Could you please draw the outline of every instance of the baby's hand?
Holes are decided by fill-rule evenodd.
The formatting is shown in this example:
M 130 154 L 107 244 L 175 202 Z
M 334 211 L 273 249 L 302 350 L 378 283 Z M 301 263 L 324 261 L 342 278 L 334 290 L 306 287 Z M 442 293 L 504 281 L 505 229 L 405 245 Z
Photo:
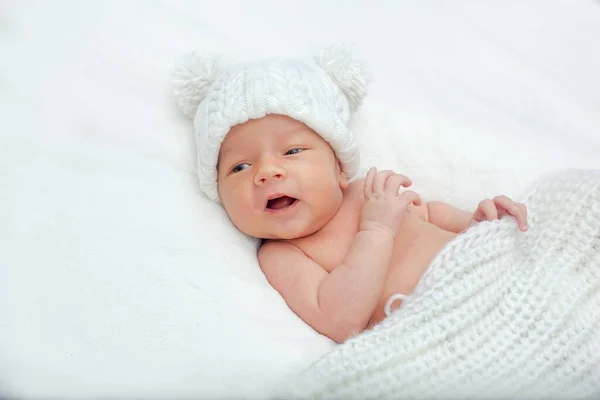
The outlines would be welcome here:
M 527 217 L 527 210 L 525 205 L 521 203 L 515 202 L 508 197 L 503 195 L 497 196 L 492 199 L 486 199 L 480 202 L 477 209 L 473 215 L 471 224 L 468 226 L 472 226 L 484 220 L 490 221 L 501 218 L 507 215 L 513 216 L 515 218 L 520 230 L 524 232 L 528 230 Z
M 364 193 L 366 201 L 362 210 L 360 225 L 360 230 L 382 230 L 391 233 L 394 238 L 397 234 L 402 220 L 407 208 L 411 204 L 420 205 L 421 200 L 418 194 L 412 191 L 405 191 L 399 194 L 400 186 L 409 187 L 412 183 L 410 179 L 405 176 L 398 174 L 388 170 L 379 172 L 375 168 L 371 168 L 366 177 L 364 183 Z

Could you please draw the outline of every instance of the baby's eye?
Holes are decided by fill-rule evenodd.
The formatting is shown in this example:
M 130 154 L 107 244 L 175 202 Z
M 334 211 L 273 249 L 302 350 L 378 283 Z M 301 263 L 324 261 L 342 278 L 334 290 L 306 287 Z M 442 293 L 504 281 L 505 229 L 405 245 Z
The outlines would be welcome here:
M 234 173 L 240 172 L 240 171 L 244 170 L 249 167 L 249 164 L 247 163 L 241 163 L 243 164 L 239 164 L 232 168 L 231 172 Z
M 297 154 L 303 151 L 305 149 L 299 148 L 293 148 L 295 149 L 291 149 L 284 154 L 286 155 L 290 155 Z

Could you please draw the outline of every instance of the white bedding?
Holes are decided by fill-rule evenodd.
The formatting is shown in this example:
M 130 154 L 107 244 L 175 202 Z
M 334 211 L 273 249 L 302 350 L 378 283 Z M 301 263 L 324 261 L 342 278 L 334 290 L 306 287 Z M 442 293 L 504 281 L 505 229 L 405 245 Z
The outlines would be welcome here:
M 252 243 L 235 231 L 220 208 L 203 197 L 196 184 L 191 123 L 180 115 L 169 95 L 169 70 L 178 55 L 194 47 L 241 56 L 306 54 L 324 44 L 340 41 L 354 43 L 375 77 L 365 104 L 354 122 L 364 150 L 363 165 L 397 169 L 409 175 L 427 198 L 437 198 L 471 208 L 482 198 L 502 192 L 513 196 L 543 171 L 564 167 L 600 167 L 600 5 L 592 0 L 564 1 L 408 2 L 354 1 L 340 8 L 338 0 L 270 1 L 44 1 L 4 0 L 0 9 L 0 396 L 72 398 L 127 397 L 265 397 L 273 384 L 309 365 L 334 346 L 298 319 L 268 284 L 258 268 Z

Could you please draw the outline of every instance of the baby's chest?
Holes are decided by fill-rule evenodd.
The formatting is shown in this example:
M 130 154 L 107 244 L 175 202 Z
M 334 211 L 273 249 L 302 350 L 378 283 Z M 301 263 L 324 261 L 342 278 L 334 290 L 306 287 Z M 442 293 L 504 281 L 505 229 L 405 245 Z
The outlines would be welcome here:
M 306 255 L 323 267 L 326 271 L 331 272 L 344 261 L 345 258 L 356 235 L 356 231 L 352 234 L 348 234 L 348 232 L 341 232 L 337 235 L 323 238 L 316 244 L 307 246 L 303 249 Z
M 332 271 L 343 262 L 359 230 L 359 215 L 349 214 L 344 218 L 337 221 L 333 221 L 327 228 L 310 237 L 301 239 L 295 243 L 307 256 L 320 265 L 328 272 Z

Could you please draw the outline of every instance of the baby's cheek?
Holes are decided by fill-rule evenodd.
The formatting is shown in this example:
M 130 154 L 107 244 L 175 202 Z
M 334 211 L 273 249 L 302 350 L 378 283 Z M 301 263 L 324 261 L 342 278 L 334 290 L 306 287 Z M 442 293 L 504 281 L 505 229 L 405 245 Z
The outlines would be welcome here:
M 222 204 L 226 205 L 226 208 L 230 208 L 237 207 L 239 198 L 242 194 L 238 188 L 233 185 L 224 184 L 219 187 L 219 192 L 221 199 Z
M 244 213 L 244 210 L 238 208 L 234 210 L 232 209 L 227 213 L 232 223 L 242 232 L 247 234 L 252 235 L 252 232 L 251 232 L 256 224 L 248 217 L 249 213 Z
M 247 199 L 245 200 L 242 198 L 238 197 L 233 201 L 232 210 L 232 214 L 235 214 L 235 218 L 241 223 L 245 223 L 249 224 L 252 223 L 252 219 L 255 214 L 250 203 Z

